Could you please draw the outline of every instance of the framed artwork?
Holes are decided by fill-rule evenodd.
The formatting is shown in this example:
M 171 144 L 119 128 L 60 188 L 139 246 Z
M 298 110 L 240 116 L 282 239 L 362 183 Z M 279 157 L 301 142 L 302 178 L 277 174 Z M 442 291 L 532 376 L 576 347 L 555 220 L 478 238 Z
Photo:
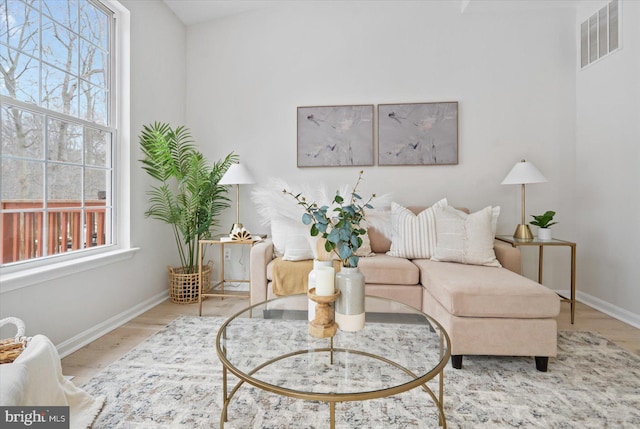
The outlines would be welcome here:
M 297 107 L 297 167 L 366 166 L 370 166 L 374 164 L 373 151 L 373 144 L 374 124 L 373 120 L 374 110 L 373 105 L 350 105 L 340 106 Z
M 435 103 L 383 104 L 378 106 L 378 164 L 382 166 L 399 165 L 449 165 L 458 163 L 458 102 L 437 102 Z

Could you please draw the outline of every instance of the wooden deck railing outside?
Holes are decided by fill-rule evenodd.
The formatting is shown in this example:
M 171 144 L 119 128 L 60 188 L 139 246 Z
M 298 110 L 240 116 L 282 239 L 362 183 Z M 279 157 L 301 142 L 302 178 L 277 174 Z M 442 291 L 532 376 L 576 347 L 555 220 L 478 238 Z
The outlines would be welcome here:
M 80 201 L 61 201 L 49 202 L 46 215 L 41 201 L 1 201 L 2 211 L 1 221 L 2 229 L 2 246 L 0 246 L 0 260 L 2 264 L 32 259 L 48 255 L 52 255 L 99 245 L 105 244 L 105 200 L 86 200 L 83 208 Z M 43 238 L 45 217 L 47 225 L 46 232 L 46 237 Z M 85 215 L 84 224 L 82 220 L 83 209 Z M 44 247 L 46 242 L 46 254 Z

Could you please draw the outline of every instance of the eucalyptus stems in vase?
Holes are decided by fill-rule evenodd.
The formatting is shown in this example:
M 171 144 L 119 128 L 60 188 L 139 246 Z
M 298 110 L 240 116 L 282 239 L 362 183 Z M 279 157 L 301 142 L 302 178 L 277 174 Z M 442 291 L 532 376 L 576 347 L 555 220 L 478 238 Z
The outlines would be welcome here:
M 370 202 L 375 197 L 375 193 L 365 202 L 361 196 L 357 193 L 357 189 L 361 182 L 364 172 L 360 171 L 358 179 L 347 200 L 337 191 L 331 204 L 335 206 L 332 210 L 328 205 L 319 206 L 316 202 L 308 202 L 301 193 L 295 194 L 285 189 L 283 192 L 292 196 L 305 211 L 302 217 L 302 222 L 306 225 L 310 225 L 310 235 L 314 237 L 320 236 L 326 240 L 324 246 L 326 251 L 337 255 L 343 267 L 357 267 L 359 258 L 356 253 L 363 243 L 362 237 L 367 231 L 359 225 L 366 219 L 365 209 L 374 209 Z
M 302 221 L 305 225 L 310 225 L 310 233 L 312 237 L 321 236 L 324 240 L 324 248 L 327 252 L 336 254 L 341 262 L 342 268 L 335 276 L 335 286 L 341 292 L 335 303 L 335 320 L 342 331 L 357 331 L 363 329 L 365 321 L 365 308 L 364 277 L 358 268 L 359 257 L 356 253 L 363 243 L 362 236 L 366 235 L 366 229 L 361 226 L 361 222 L 366 219 L 365 209 L 374 209 L 370 203 L 375 194 L 365 201 L 357 192 L 364 172 L 360 171 L 358 179 L 350 195 L 346 198 L 337 191 L 331 203 L 333 209 L 327 205 L 320 206 L 315 202 L 308 202 L 304 196 L 285 190 L 283 192 L 293 197 L 304 210 Z

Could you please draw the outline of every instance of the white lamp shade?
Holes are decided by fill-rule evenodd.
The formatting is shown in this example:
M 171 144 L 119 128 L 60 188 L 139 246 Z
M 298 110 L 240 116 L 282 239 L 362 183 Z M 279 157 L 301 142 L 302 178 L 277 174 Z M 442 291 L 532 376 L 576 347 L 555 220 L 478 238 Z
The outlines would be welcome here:
M 253 177 L 249 171 L 243 165 L 239 164 L 232 164 L 224 175 L 219 182 L 220 185 L 249 184 L 255 183 Z
M 515 165 L 501 183 L 504 184 L 526 184 L 547 182 L 547 180 L 537 168 L 530 162 L 523 160 Z

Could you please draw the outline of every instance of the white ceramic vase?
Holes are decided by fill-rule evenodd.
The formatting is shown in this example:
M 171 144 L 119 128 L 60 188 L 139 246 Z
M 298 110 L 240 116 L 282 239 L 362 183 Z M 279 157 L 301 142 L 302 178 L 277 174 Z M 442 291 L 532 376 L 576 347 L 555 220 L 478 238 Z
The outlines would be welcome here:
M 353 268 L 349 267 L 342 267 L 335 277 L 335 286 L 340 292 L 335 304 L 335 320 L 340 330 L 352 332 L 358 331 L 364 328 L 365 322 L 365 308 L 364 304 L 365 298 L 364 277 L 357 267 Z
M 308 289 L 310 290 L 316 286 L 316 277 L 318 268 L 326 267 L 333 267 L 333 261 L 329 260 L 328 261 L 314 260 L 313 263 L 313 268 L 308 277 Z M 308 300 L 308 320 L 312 322 L 315 318 L 315 308 L 316 304 L 312 300 Z
M 539 228 L 538 231 L 537 235 L 539 240 L 544 240 L 542 241 L 551 240 L 552 238 L 551 229 L 549 228 Z

